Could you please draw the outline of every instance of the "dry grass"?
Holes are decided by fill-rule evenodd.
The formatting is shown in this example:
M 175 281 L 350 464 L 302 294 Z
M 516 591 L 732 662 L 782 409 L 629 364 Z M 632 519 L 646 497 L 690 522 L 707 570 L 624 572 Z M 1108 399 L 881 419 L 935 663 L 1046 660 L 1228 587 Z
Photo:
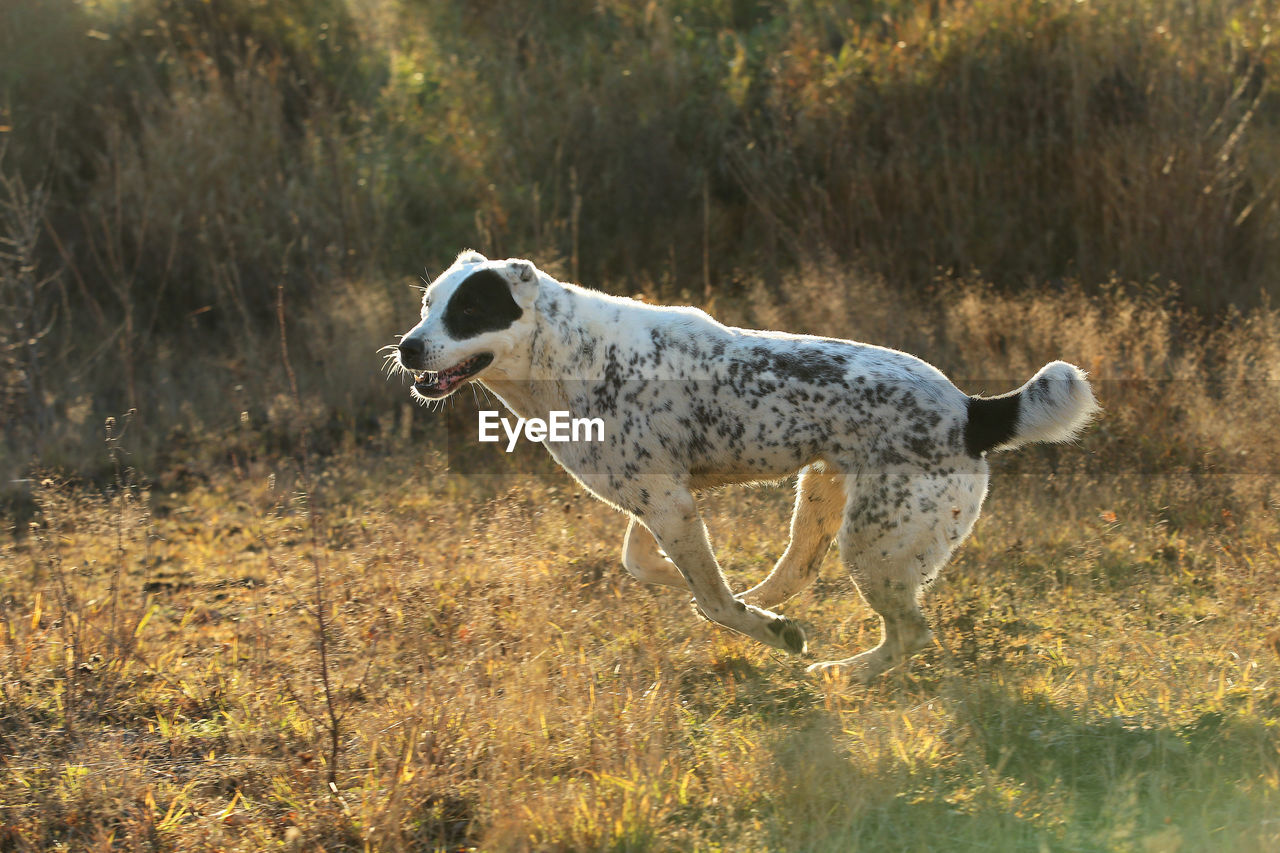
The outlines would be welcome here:
M 682 595 L 639 586 L 617 564 L 623 519 L 592 500 L 533 448 L 502 461 L 502 475 L 480 474 L 481 461 L 455 448 L 446 460 L 442 431 L 405 442 L 406 423 L 389 414 L 374 448 L 346 447 L 314 459 L 310 493 L 301 492 L 297 465 L 256 422 L 193 442 L 188 461 L 145 482 L 128 468 L 129 433 L 101 452 L 120 471 L 105 491 L 48 479 L 35 486 L 36 525 L 2 543 L 0 850 L 79 849 L 882 850 L 886 849 L 1269 850 L 1280 844 L 1280 609 L 1273 440 L 1221 416 L 1227 406 L 1259 421 L 1276 411 L 1264 376 L 1277 361 L 1275 315 L 1262 311 L 1218 334 L 1187 337 L 1187 322 L 1158 297 L 1130 294 L 997 297 L 978 284 L 945 286 L 940 309 L 915 307 L 885 287 L 827 269 L 793 277 L 776 297 L 718 306 L 720 316 L 900 343 L 994 389 L 1055 354 L 1093 369 L 1108 416 L 1078 448 L 1034 449 L 999 460 L 984 520 L 927 600 L 940 643 L 868 689 L 806 677 L 800 664 L 697 620 Z M 753 488 L 707 497 L 707 523 L 736 588 L 760 578 L 785 545 L 787 491 Z M 876 626 L 831 554 L 818 585 L 784 608 L 807 625 L 816 654 L 871 644 Z M 332 691 L 319 683 L 314 579 L 319 572 Z M 838 306 L 813 320 L 803 306 L 836 291 Z M 330 760 L 328 698 L 339 721 L 337 763 Z M 278 424 L 305 416 L 282 397 Z M 467 424 L 471 402 L 462 398 L 451 414 Z M 398 412 L 400 388 L 386 388 L 388 411 Z

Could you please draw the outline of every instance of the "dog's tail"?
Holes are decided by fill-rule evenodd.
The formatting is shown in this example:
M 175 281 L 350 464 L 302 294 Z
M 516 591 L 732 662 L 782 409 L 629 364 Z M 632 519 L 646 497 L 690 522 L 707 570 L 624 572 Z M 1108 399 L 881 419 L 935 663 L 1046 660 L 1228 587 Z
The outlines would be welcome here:
M 1084 371 L 1066 362 L 1054 361 L 1044 366 L 1026 383 L 1017 390 L 995 397 L 972 396 L 968 401 L 968 419 L 965 432 L 966 451 L 977 458 L 988 451 L 1012 449 L 1028 443 L 1045 442 L 1065 442 L 1073 440 L 1100 410 Z

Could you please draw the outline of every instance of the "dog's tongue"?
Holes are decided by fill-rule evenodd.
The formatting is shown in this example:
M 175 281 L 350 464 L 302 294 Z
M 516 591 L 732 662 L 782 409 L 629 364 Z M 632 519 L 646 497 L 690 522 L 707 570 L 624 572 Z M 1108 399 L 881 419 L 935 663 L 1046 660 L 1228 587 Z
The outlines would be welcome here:
M 446 370 L 437 373 L 430 387 L 442 392 L 447 390 L 453 384 L 454 376 L 451 371 Z

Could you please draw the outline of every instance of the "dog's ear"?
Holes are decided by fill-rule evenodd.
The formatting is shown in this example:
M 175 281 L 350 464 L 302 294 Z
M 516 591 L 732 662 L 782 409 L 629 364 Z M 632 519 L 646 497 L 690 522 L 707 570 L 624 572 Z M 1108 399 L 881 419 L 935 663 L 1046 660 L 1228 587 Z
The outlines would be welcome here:
M 477 251 L 470 249 L 466 249 L 458 255 L 455 264 L 463 264 L 482 263 L 487 261 L 488 259 Z
M 516 281 L 528 283 L 536 280 L 537 271 L 534 265 L 529 261 L 521 259 L 508 259 L 507 263 L 508 269 Z
M 507 259 L 506 264 L 506 271 L 512 287 L 512 294 L 517 303 L 524 309 L 531 308 L 536 298 L 538 290 L 538 272 L 535 266 L 529 261 L 522 259 Z

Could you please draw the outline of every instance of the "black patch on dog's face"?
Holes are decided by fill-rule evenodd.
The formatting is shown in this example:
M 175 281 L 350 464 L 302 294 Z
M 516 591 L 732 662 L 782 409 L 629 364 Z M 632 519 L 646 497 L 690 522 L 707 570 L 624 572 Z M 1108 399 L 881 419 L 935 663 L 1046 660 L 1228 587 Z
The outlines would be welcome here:
M 523 312 L 512 297 L 509 285 L 504 277 L 496 271 L 487 269 L 478 271 L 467 278 L 456 289 L 445 308 L 443 322 L 446 331 L 454 340 L 464 340 L 484 333 L 505 329 L 522 316 Z

